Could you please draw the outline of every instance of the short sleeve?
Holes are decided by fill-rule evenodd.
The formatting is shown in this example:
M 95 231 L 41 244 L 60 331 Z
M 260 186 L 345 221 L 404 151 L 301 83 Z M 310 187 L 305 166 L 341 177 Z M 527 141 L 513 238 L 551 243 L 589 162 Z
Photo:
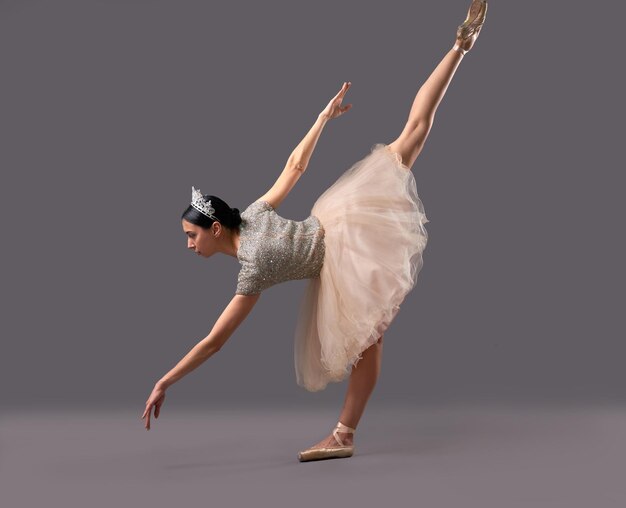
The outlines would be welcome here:
M 241 268 L 239 272 L 236 290 L 236 294 L 249 295 L 261 293 L 265 288 L 263 283 L 264 281 L 256 268 L 247 262 Z
M 270 211 L 274 211 L 274 207 L 268 202 L 264 200 L 260 200 L 256 202 L 262 211 L 263 210 Z
M 262 263 L 259 247 L 253 248 L 249 253 L 244 247 L 245 243 L 239 247 L 245 251 L 238 259 L 242 265 L 238 275 L 236 294 L 247 295 L 257 294 L 268 288 L 273 284 L 269 274 L 259 263 Z M 259 221 L 265 225 L 265 221 L 269 219 L 266 213 L 274 210 L 272 206 L 267 201 L 261 200 L 257 200 L 248 206 L 242 215 L 242 218 L 253 223 L 253 227 L 256 227 L 255 221 Z M 258 234 L 255 230 L 246 234 L 252 239 Z
M 264 200 L 258 200 L 249 205 L 250 206 L 246 209 L 249 210 L 253 213 L 258 213 L 270 211 L 274 211 L 273 206 L 268 202 Z

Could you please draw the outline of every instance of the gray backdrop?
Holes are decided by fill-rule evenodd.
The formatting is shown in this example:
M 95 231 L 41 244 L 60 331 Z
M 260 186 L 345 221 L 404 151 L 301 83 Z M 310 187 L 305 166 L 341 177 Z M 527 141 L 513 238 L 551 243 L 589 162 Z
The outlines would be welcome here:
M 391 142 L 401 131 L 416 92 L 450 47 L 469 2 L 268 2 L 0 0 L 0 166 L 2 170 L 2 348 L 0 377 L 3 410 L 49 407 L 133 408 L 139 415 L 154 383 L 207 334 L 234 293 L 239 266 L 235 258 L 217 255 L 208 260 L 189 252 L 178 218 L 190 201 L 192 184 L 242 210 L 272 185 L 291 152 L 344 81 L 353 81 L 345 102 L 355 104 L 346 115 L 326 125 L 306 173 L 278 211 L 286 218 L 306 219 L 317 196 L 376 142 Z M 614 4 L 604 1 L 579 7 L 569 2 L 491 2 L 486 25 L 473 51 L 464 58 L 440 106 L 428 142 L 413 168 L 428 218 L 429 241 L 418 283 L 386 335 L 382 374 L 375 392 L 378 403 L 466 402 L 623 404 L 625 400 L 623 301 L 623 170 L 620 162 L 624 112 L 622 66 L 624 55 Z M 337 383 L 314 395 L 295 385 L 292 332 L 305 281 L 293 281 L 269 289 L 221 352 L 168 390 L 168 404 L 174 406 L 340 404 L 347 385 Z

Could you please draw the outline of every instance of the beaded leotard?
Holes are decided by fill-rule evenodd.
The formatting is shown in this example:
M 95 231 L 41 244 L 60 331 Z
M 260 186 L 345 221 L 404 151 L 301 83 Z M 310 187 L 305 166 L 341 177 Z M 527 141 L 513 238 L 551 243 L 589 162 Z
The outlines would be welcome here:
M 301 222 L 280 217 L 268 202 L 260 200 L 249 205 L 241 215 L 242 221 L 240 225 L 240 246 L 236 257 L 242 266 L 238 275 L 236 294 L 249 295 L 259 293 L 274 285 L 285 281 L 318 277 L 324 261 L 325 247 L 324 238 L 325 234 L 324 229 L 318 218 L 312 215 Z

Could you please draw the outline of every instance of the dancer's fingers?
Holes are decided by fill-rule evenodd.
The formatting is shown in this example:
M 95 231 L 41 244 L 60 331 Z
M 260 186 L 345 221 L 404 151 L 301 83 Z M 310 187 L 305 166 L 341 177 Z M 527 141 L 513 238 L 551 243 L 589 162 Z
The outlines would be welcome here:
M 350 109 L 351 105 L 347 105 L 347 106 L 339 108 L 339 113 L 340 115 L 345 113 L 346 112 Z
M 147 419 L 145 423 L 145 427 L 148 431 L 150 428 L 150 418 L 152 406 L 151 404 L 147 406 L 142 417 L 142 419 L 147 417 Z
M 350 86 L 350 82 L 344 82 L 343 86 L 342 87 L 335 97 L 335 99 L 339 98 L 343 98 L 345 95 Z

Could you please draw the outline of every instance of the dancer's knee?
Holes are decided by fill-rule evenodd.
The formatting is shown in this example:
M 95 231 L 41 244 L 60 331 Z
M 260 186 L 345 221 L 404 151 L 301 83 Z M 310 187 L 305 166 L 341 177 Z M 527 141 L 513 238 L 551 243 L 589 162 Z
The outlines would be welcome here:
M 421 152 L 432 127 L 432 121 L 422 120 L 424 121 L 408 124 L 398 138 L 388 145 L 391 150 L 399 154 L 404 165 L 411 169 L 415 161 Z

